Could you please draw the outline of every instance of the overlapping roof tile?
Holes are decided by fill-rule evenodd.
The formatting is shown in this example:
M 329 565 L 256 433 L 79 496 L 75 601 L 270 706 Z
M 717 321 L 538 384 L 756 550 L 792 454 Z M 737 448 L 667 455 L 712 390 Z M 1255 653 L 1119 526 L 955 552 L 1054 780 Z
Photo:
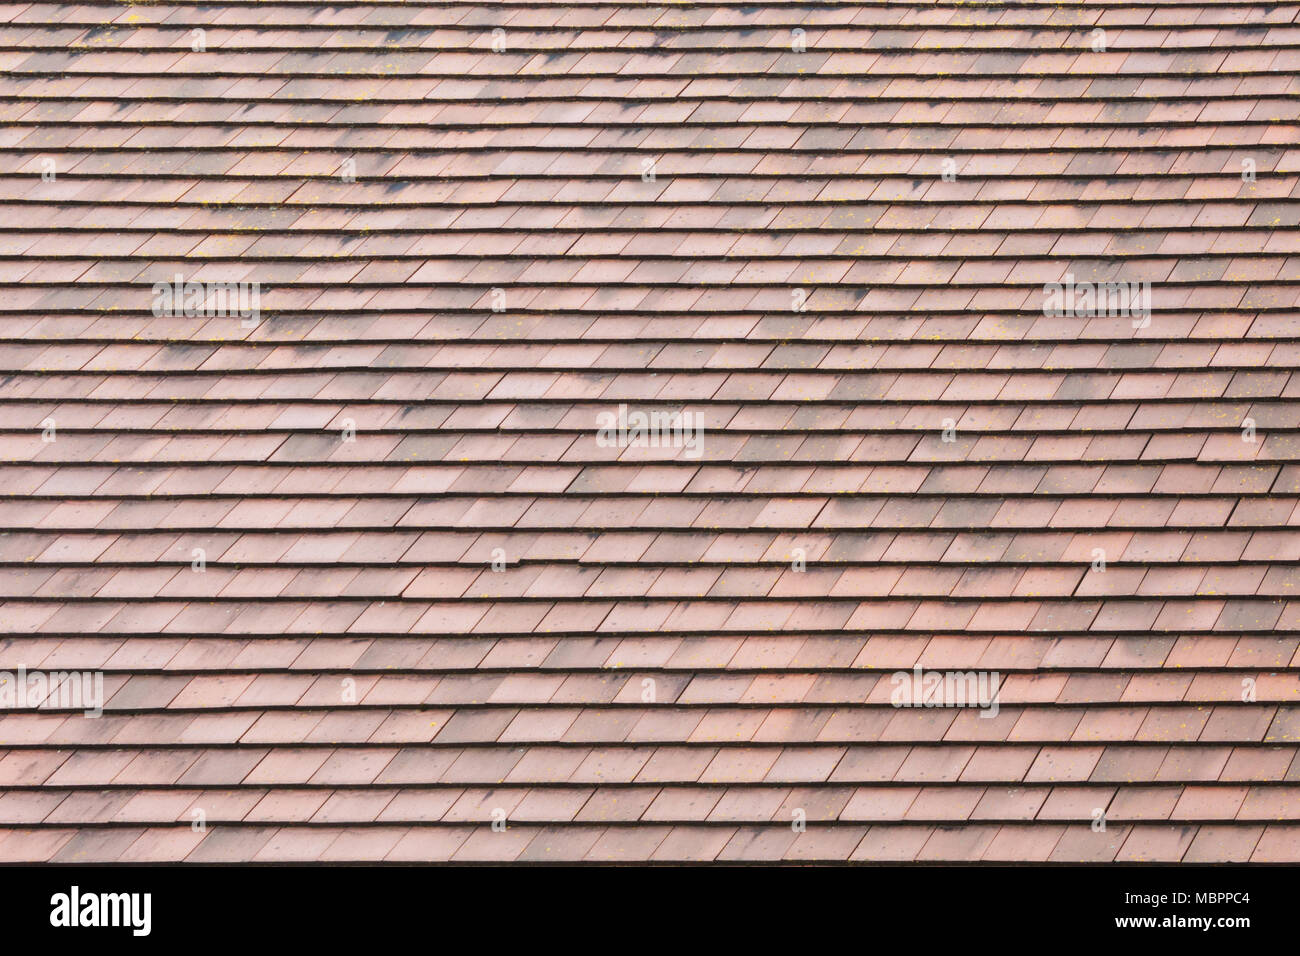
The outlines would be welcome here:
M 607 3 L 602 0 L 135 3 L 0 3 L 0 668 L 21 692 L 33 675 L 97 675 L 104 711 L 10 695 L 0 709 L 0 860 L 55 862 L 1296 862 L 1300 851 L 1300 3 L 1172 0 Z M 987 683 L 990 698 L 899 706 L 899 691 L 935 675 Z M 601 434 L 637 413 L 665 427 L 661 442 Z M 1146 297 L 1102 307 L 1103 288 Z

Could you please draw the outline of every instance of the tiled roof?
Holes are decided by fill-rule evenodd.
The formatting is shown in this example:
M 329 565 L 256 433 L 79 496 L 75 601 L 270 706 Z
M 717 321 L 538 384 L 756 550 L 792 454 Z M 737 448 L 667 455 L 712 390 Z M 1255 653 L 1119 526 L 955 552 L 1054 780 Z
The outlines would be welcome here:
M 0 408 L 0 669 L 103 673 L 105 710 L 0 708 L 0 859 L 12 861 L 1297 861 L 1300 853 L 1300 206 L 1300 3 L 1284 2 L 599 2 L 108 2 L 0 4 Z M 1150 282 L 1150 321 L 1083 306 L 1048 315 L 1046 284 Z M 991 679 L 998 706 L 895 707 L 916 669 Z M 598 423 L 620 409 L 701 424 L 700 443 L 603 442 Z M 238 283 L 257 306 L 227 316 L 184 314 L 184 283 Z M 161 309 L 155 285 L 181 277 L 178 303 Z

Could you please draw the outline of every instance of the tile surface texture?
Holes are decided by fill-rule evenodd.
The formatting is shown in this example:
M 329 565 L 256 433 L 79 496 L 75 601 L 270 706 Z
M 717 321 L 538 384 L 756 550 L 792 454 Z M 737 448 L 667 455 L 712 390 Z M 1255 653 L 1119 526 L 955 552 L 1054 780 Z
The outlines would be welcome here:
M 109 862 L 1299 862 L 1300 850 L 1300 5 L 1295 2 L 690 2 L 108 2 L 0 3 L 0 671 L 102 673 L 104 715 L 8 698 L 0 709 L 0 862 Z M 999 708 L 893 706 L 914 669 L 992 679 Z M 1082 305 L 1047 315 L 1045 284 L 1150 283 L 1150 322 Z M 154 283 L 257 283 L 257 316 L 158 309 Z M 699 423 L 699 445 L 603 442 L 598 422 L 621 407 Z

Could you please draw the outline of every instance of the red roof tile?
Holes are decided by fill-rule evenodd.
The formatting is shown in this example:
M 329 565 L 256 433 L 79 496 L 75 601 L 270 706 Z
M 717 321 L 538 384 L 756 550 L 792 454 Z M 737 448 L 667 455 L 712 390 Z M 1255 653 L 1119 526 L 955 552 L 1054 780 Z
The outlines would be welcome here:
M 102 673 L 104 716 L 71 706 L 0 705 L 0 860 L 56 862 L 1294 862 L 1300 695 L 1300 379 L 1295 379 L 1300 298 L 1295 4 L 1077 8 L 775 4 L 613 7 L 558 1 L 470 15 L 457 4 L 343 5 L 329 25 L 304 7 L 136 7 L 128 20 L 93 6 L 35 5 L 0 28 L 10 120 L 1 133 L 0 466 L 0 671 Z M 180 276 L 225 313 L 159 305 L 154 285 Z M 186 50 L 202 27 L 208 52 Z

